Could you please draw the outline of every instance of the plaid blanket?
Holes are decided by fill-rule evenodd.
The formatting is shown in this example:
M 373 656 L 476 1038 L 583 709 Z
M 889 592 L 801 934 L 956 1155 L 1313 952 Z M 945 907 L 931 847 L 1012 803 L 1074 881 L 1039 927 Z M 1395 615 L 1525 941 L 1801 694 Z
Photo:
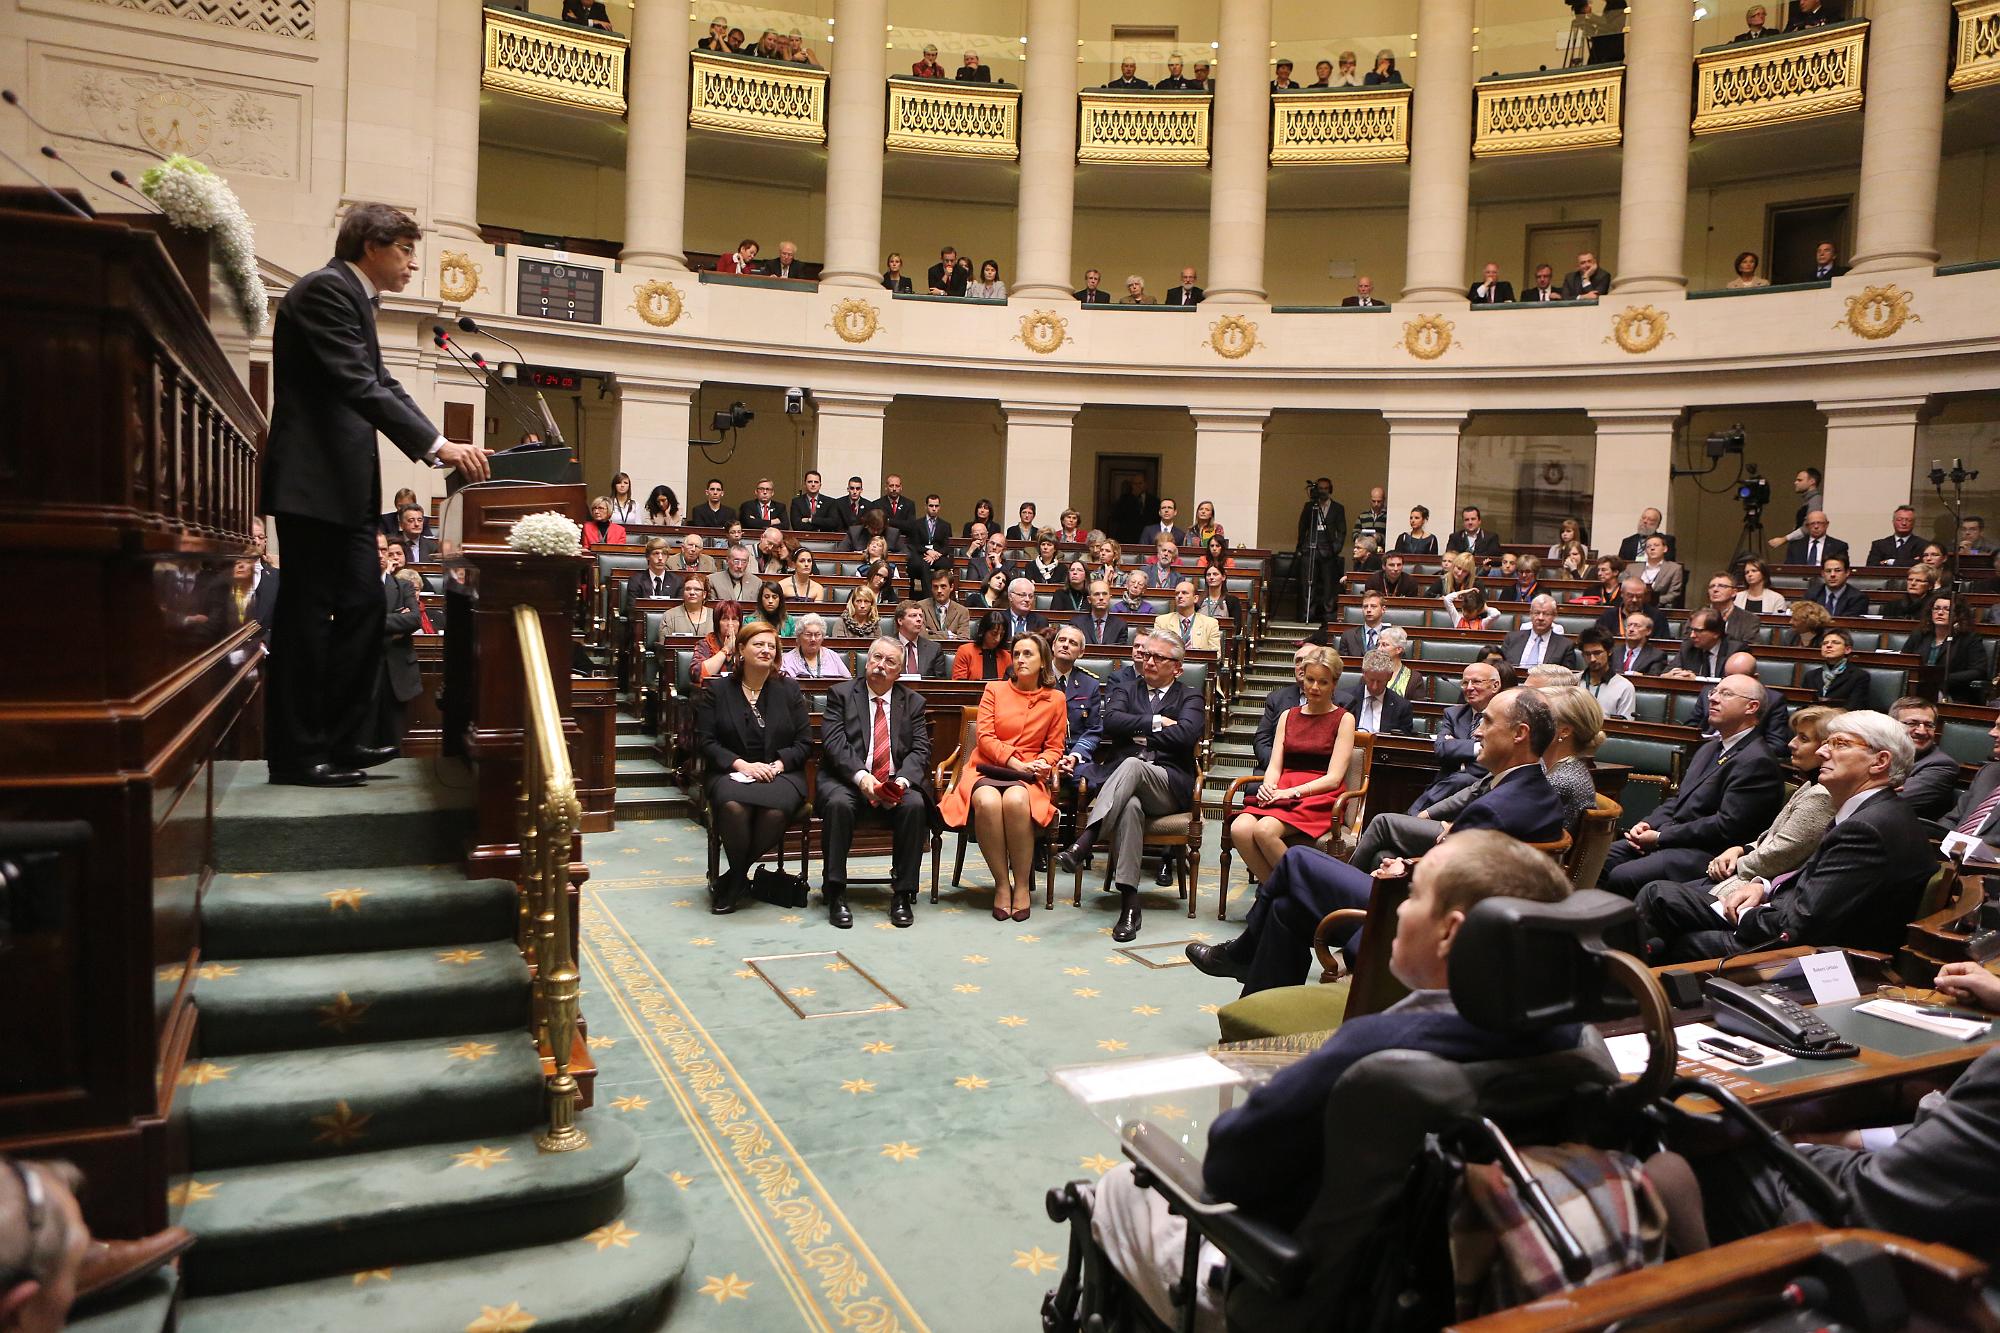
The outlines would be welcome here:
M 1625 1153 L 1602 1151 L 1578 1144 L 1523 1149 L 1521 1155 L 1592 1262 L 1591 1270 L 1578 1286 L 1663 1261 L 1665 1251 L 1665 1209 L 1637 1160 Z M 1454 1193 L 1450 1243 L 1459 1318 L 1507 1308 L 1570 1288 L 1557 1256 L 1526 1207 L 1525 1201 L 1498 1164 L 1468 1164 Z

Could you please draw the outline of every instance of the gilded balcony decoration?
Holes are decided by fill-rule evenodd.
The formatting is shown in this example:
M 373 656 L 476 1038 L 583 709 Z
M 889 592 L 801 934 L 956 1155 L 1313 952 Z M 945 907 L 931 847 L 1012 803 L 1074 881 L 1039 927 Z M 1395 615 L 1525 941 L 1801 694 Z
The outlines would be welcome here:
M 1623 65 L 1599 65 L 1527 74 L 1496 76 L 1475 84 L 1475 115 L 1474 156 L 1488 157 L 1615 145 L 1620 143 Z
M 890 150 L 943 155 L 1010 160 L 1017 159 L 1020 89 L 1013 86 L 899 77 L 889 79 L 886 146 Z
M 1133 92 L 1092 88 L 1079 94 L 1078 162 L 1154 165 L 1206 165 L 1209 160 L 1211 93 Z
M 808 66 L 718 54 L 697 50 L 693 53 L 689 125 L 761 137 L 821 143 L 826 139 L 826 71 Z
M 624 36 L 582 26 L 560 23 L 512 9 L 485 9 L 482 82 L 485 88 L 578 109 L 623 115 L 626 109 L 625 85 L 628 39 Z
M 1408 161 L 1409 152 L 1409 116 L 1411 89 L 1405 84 L 1359 89 L 1310 90 L 1272 95 L 1272 165 Z
M 2000 81 L 2000 0 L 1955 0 L 1956 30 L 1954 69 L 1950 79 L 1952 90 L 1962 90 Z
M 1714 46 L 1696 54 L 1696 105 L 1692 128 L 1697 135 L 1810 118 L 1859 108 L 1863 103 L 1866 19 L 1810 29 L 1784 37 Z

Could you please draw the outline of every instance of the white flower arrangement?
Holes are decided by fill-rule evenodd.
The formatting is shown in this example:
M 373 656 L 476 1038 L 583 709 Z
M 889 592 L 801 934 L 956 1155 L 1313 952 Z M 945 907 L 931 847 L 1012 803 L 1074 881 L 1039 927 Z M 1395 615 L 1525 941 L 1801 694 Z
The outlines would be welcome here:
M 575 556 L 581 554 L 581 527 L 561 513 L 548 511 L 524 516 L 515 522 L 509 532 L 508 544 L 511 549 L 532 554 L 551 556 Z
M 228 184 L 201 163 L 178 153 L 143 173 L 139 182 L 142 193 L 159 205 L 171 223 L 181 229 L 208 233 L 247 334 L 254 337 L 263 331 L 269 302 L 257 266 L 254 231 L 246 210 Z

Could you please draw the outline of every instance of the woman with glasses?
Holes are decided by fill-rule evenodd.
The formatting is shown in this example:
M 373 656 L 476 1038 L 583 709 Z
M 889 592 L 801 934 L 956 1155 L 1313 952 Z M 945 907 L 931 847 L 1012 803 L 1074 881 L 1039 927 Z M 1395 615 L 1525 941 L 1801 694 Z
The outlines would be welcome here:
M 753 618 L 732 634 L 730 669 L 707 680 L 696 697 L 696 736 L 708 770 L 710 808 L 728 865 L 712 888 L 712 913 L 727 914 L 736 910 L 755 863 L 777 847 L 806 800 L 803 772 L 811 740 L 810 719 L 801 689 L 777 670 L 779 635 L 770 623 Z
M 1982 704 L 1986 679 L 1985 653 L 1975 620 L 1975 608 L 1965 599 L 1954 600 L 1948 593 L 1932 593 L 1924 610 L 1925 626 L 1906 638 L 1901 651 L 1917 656 L 1924 669 L 1936 673 L 1942 661 L 1945 694 L 1952 702 Z M 1946 649 L 1949 640 L 1948 662 Z
M 784 654 L 780 664 L 782 673 L 794 679 L 847 679 L 852 674 L 839 654 L 824 648 L 828 627 L 825 618 L 815 611 L 797 618 L 795 646 Z

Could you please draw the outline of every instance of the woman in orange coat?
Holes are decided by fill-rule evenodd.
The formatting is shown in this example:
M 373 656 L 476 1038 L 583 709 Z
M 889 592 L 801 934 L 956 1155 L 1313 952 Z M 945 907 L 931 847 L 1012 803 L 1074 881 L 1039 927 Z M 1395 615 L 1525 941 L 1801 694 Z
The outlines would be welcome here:
M 1013 641 L 1007 678 L 986 685 L 979 706 L 973 762 L 965 780 L 956 783 L 940 802 L 940 813 L 946 826 L 963 829 L 969 816 L 995 884 L 994 920 L 1028 921 L 1032 902 L 1035 826 L 1048 827 L 1058 814 L 1050 795 L 1067 740 L 1067 705 L 1063 691 L 1056 687 L 1047 649 L 1037 634 L 1022 634 Z

